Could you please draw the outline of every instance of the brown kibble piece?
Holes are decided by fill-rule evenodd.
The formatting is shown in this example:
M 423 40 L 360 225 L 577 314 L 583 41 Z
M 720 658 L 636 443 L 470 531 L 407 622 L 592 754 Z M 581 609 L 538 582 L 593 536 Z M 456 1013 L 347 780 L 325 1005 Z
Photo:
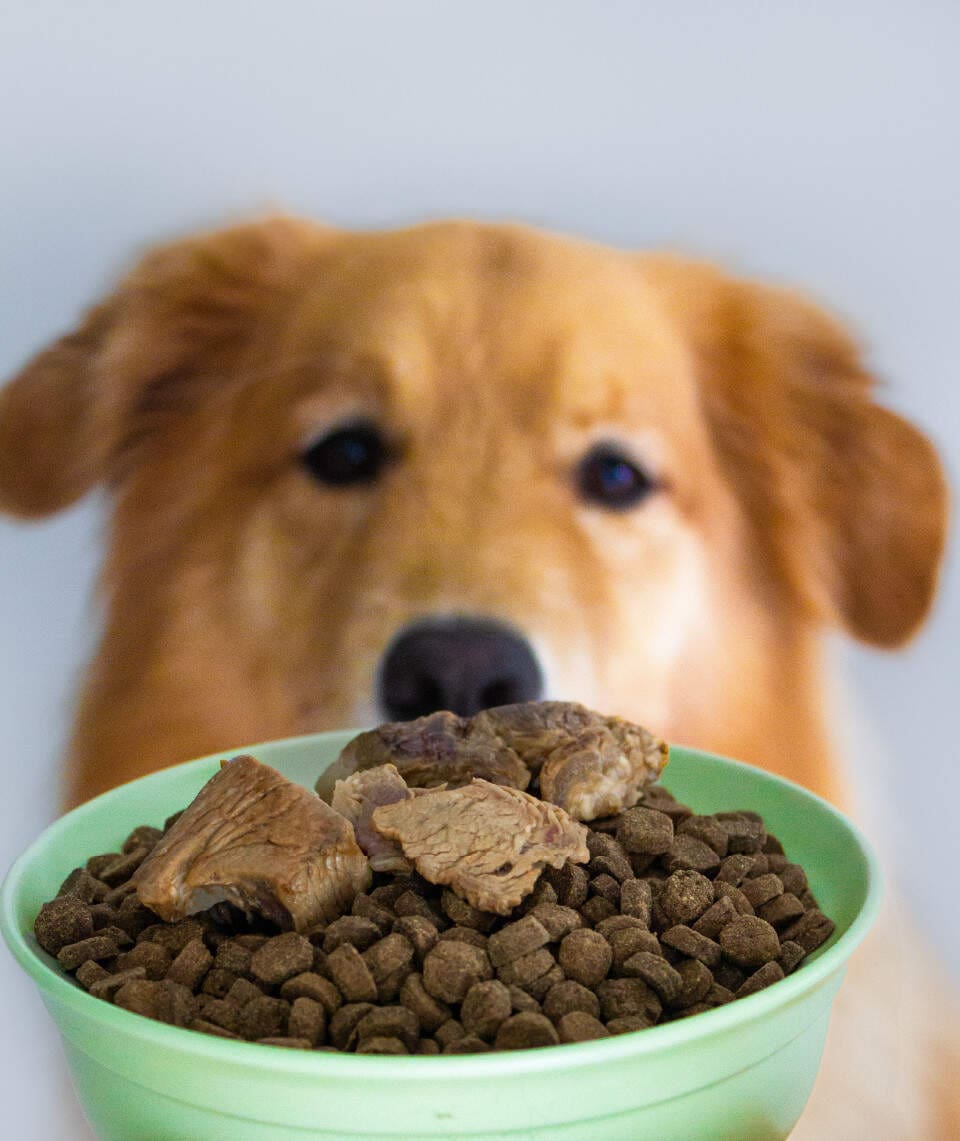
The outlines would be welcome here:
M 681 981 L 681 988 L 670 1005 L 677 1009 L 683 1009 L 693 1004 L 704 1000 L 714 983 L 713 974 L 703 963 L 696 959 L 687 959 L 677 964 L 676 969 Z
M 562 1016 L 557 1024 L 558 1035 L 562 1043 L 574 1043 L 594 1040 L 610 1036 L 610 1032 L 597 1017 L 581 1010 L 574 1010 Z
M 239 1034 L 230 1031 L 204 1019 L 200 1018 L 195 1018 L 189 1025 L 190 1029 L 215 1036 L 230 1040 L 241 1040 Z
M 500 967 L 533 952 L 551 942 L 551 935 L 545 926 L 532 915 L 528 915 L 503 927 L 488 938 L 488 951 L 490 960 L 494 967 Z
M 497 970 L 497 977 L 506 985 L 516 985 L 529 990 L 535 982 L 542 978 L 557 965 L 552 953 L 547 948 L 543 947 L 504 965 Z
M 325 928 L 322 945 L 324 953 L 329 954 L 343 943 L 350 943 L 362 952 L 382 937 L 381 928 L 371 920 L 357 916 L 349 915 L 336 919 Z
M 612 950 L 606 939 L 598 932 L 585 929 L 570 932 L 561 942 L 559 950 L 559 963 L 567 977 L 591 989 L 596 987 L 606 976 L 612 964 L 613 958 Z
M 512 1014 L 512 1004 L 509 990 L 502 982 L 495 980 L 486 980 L 473 985 L 464 997 L 461 1008 L 461 1021 L 468 1034 L 484 1039 L 493 1038 L 499 1027 Z
M 578 908 L 587 900 L 589 891 L 589 874 L 584 867 L 568 862 L 558 869 L 548 869 L 546 874 L 556 890 L 559 904 L 572 908 Z
M 743 811 L 733 813 L 718 813 L 715 818 L 728 835 L 728 852 L 751 854 L 760 852 L 767 838 L 766 830 L 756 817 Z
M 415 1014 L 425 1032 L 429 1034 L 437 1030 L 451 1016 L 450 1007 L 429 995 L 423 985 L 422 974 L 412 973 L 404 980 L 399 993 L 400 1002 Z
M 441 933 L 439 937 L 439 941 L 454 941 L 463 942 L 471 946 L 486 950 L 487 944 L 487 936 L 471 928 L 454 926 Z
M 382 906 L 369 895 L 361 893 L 355 897 L 351 909 L 352 914 L 359 917 L 369 919 L 377 925 L 383 935 L 389 934 L 394 922 L 394 914 L 387 908 Z
M 658 897 L 659 904 L 665 914 L 673 924 L 689 924 L 700 916 L 713 903 L 714 895 L 712 882 L 699 872 L 687 869 L 682 869 L 672 873 L 664 883 Z
M 824 943 L 832 934 L 835 928 L 834 922 L 817 909 L 813 908 L 805 913 L 802 917 L 785 929 L 783 933 L 784 940 L 795 942 L 800 945 L 806 954 L 810 954 Z
M 523 1012 L 511 1016 L 502 1023 L 497 1033 L 494 1044 L 496 1049 L 518 1049 L 542 1047 L 559 1043 L 559 1037 L 555 1028 L 548 1018 L 542 1014 L 531 1012 Z
M 780 927 L 797 919 L 804 914 L 804 907 L 800 900 L 791 893 L 785 892 L 758 908 L 758 915 L 775 927 Z
M 543 1013 L 556 1023 L 570 1012 L 584 1012 L 598 1019 L 600 1012 L 600 1003 L 595 993 L 574 980 L 564 980 L 552 986 L 543 999 Z
M 236 980 L 231 986 L 224 997 L 224 1001 L 233 1003 L 240 1007 L 264 993 L 261 987 L 249 980 L 241 977 Z M 285 994 L 280 997 L 287 997 Z
M 422 962 L 424 956 L 437 943 L 439 936 L 438 929 L 432 921 L 420 916 L 406 916 L 398 918 L 393 926 L 393 933 L 403 936 L 412 946 L 418 961 Z
M 623 963 L 621 970 L 624 976 L 641 978 L 655 991 L 664 1004 L 671 1005 L 675 1003 L 683 989 L 683 979 L 676 969 L 668 963 L 663 956 L 646 951 L 642 951 L 632 956 Z
M 715 878 L 717 881 L 729 883 L 736 887 L 740 886 L 748 876 L 755 863 L 755 856 L 740 854 L 730 855 L 723 859 Z
M 254 978 L 271 985 L 278 985 L 290 978 L 311 969 L 314 964 L 314 947 L 304 935 L 291 931 L 270 939 L 252 955 L 249 968 Z
M 755 910 L 784 894 L 784 887 L 779 877 L 773 873 L 766 873 L 753 878 L 749 878 L 742 883 L 741 890 Z
M 381 1002 L 391 1002 L 395 1000 L 404 981 L 413 968 L 414 947 L 402 934 L 395 932 L 376 943 L 365 952 L 363 957 L 377 985 L 378 996 Z
M 306 1038 L 311 1046 L 321 1045 L 326 1032 L 326 1012 L 321 1004 L 311 998 L 301 997 L 294 999 L 290 1007 L 290 1016 L 287 1023 L 287 1032 L 291 1038 Z
M 493 973 L 489 958 L 485 951 L 458 941 L 441 941 L 424 957 L 423 970 L 423 984 L 428 993 L 443 1002 L 461 1002 L 470 988 L 476 983 L 491 978 Z
M 728 835 L 714 817 L 694 814 L 686 818 L 677 825 L 677 833 L 692 836 L 700 840 L 712 848 L 721 860 L 727 855 L 728 847 Z
M 425 898 L 417 892 L 410 890 L 405 890 L 397 899 L 394 905 L 395 914 L 400 917 L 420 917 L 432 921 L 435 925 L 440 922 L 441 916 L 437 909 L 432 906 Z
M 645 1019 L 648 1025 L 656 1022 L 662 1011 L 662 1005 L 657 995 L 642 978 L 626 978 L 608 979 L 599 984 L 597 991 L 604 1020 L 609 1021 L 613 1019 L 629 1016 L 639 1016 Z
M 51 955 L 56 955 L 66 946 L 79 943 L 93 935 L 94 927 L 89 905 L 77 897 L 72 895 L 58 897 L 42 906 L 34 924 L 34 934 L 41 947 Z
M 712 872 L 720 866 L 720 856 L 707 844 L 693 836 L 677 834 L 668 853 L 663 858 L 663 865 L 670 872 L 681 870 L 694 870 L 703 873 Z
M 441 908 L 451 922 L 459 926 L 472 928 L 482 932 L 488 932 L 496 921 L 496 916 L 488 912 L 481 911 L 449 888 L 444 888 L 441 897 Z
M 591 925 L 597 925 L 605 919 L 617 914 L 617 905 L 600 895 L 595 895 L 590 897 L 580 909 L 582 918 Z
M 328 956 L 328 967 L 332 978 L 348 1003 L 373 1002 L 377 997 L 377 985 L 366 963 L 360 953 L 351 944 L 342 944 Z
M 114 940 L 106 936 L 95 935 L 87 938 L 61 947 L 57 954 L 57 958 L 60 964 L 65 970 L 72 971 L 85 962 L 92 959 L 98 961 L 115 957 L 118 953 L 118 948 Z
M 163 834 L 160 829 L 147 825 L 142 825 L 134 828 L 125 841 L 121 849 L 122 854 L 128 854 L 141 848 L 149 850 L 161 839 Z
M 328 1039 L 336 1049 L 343 1051 L 347 1049 L 356 1042 L 356 1026 L 365 1015 L 375 1008 L 370 1002 L 348 1003 L 339 1008 L 328 1022 Z
M 722 896 L 709 907 L 692 925 L 694 931 L 712 940 L 716 939 L 720 931 L 739 914 L 731 899 L 726 896 Z
M 778 957 L 780 953 L 780 941 L 775 929 L 767 922 L 755 916 L 740 916 L 721 931 L 719 937 L 719 944 L 724 954 L 738 966 L 750 968 L 759 966 Z
M 591 875 L 609 874 L 619 882 L 633 877 L 633 870 L 626 852 L 615 838 L 601 833 L 589 832 L 587 838 L 587 845 L 590 855 L 588 869 Z
M 805 956 L 806 952 L 799 944 L 790 940 L 782 941 L 781 948 L 781 953 L 778 961 L 785 974 L 790 974 L 798 966 Z
M 281 997 L 291 1002 L 300 997 L 308 997 L 322 1004 L 329 1019 L 344 1002 L 340 992 L 331 980 L 312 972 L 305 972 L 286 980 L 279 989 Z
M 89 992 L 93 997 L 110 1001 L 116 992 L 129 981 L 145 978 L 145 972 L 142 966 L 113 974 L 105 973 L 104 977 L 94 982 L 89 988 Z
M 575 909 L 555 903 L 540 903 L 529 914 L 544 926 L 550 937 L 550 942 L 558 942 L 572 931 L 582 927 L 582 919 L 580 915 Z
M 168 979 L 186 986 L 192 991 L 196 991 L 213 962 L 213 956 L 200 938 L 190 942 L 171 963 L 166 975 Z
M 361 1044 L 368 1039 L 381 1037 L 396 1038 L 402 1041 L 407 1051 L 413 1052 L 420 1035 L 420 1023 L 415 1013 L 403 1005 L 387 1005 L 375 1007 L 361 1018 L 356 1026 L 357 1039 Z
M 241 1033 L 248 1039 L 257 1040 L 267 1037 L 285 1036 L 291 1005 L 284 1000 L 263 995 L 250 1001 L 241 1009 L 239 1024 Z
M 510 995 L 512 1008 L 514 1012 L 541 1012 L 541 1003 L 528 992 L 517 986 L 508 986 L 508 990 Z
M 110 977 L 110 972 L 94 960 L 87 960 L 76 970 L 75 977 L 80 984 L 89 991 L 93 984 L 103 979 Z
M 312 1049 L 312 1044 L 307 1038 L 288 1036 L 269 1036 L 256 1039 L 259 1044 L 285 1048 L 307 1050 Z
M 154 1018 L 158 1018 L 159 994 L 159 988 L 161 984 L 157 981 L 145 979 L 134 979 L 124 984 L 114 995 L 114 1004 L 131 1012 Z
M 247 975 L 250 971 L 250 964 L 253 952 L 239 944 L 234 939 L 225 939 L 217 948 L 214 960 L 214 967 L 230 971 L 237 975 Z
M 685 955 L 699 960 L 712 969 L 721 961 L 721 946 L 716 942 L 697 932 L 685 925 L 677 925 L 666 930 L 661 937 L 662 942 Z
M 73 870 L 62 883 L 57 893 L 57 898 L 68 896 L 73 896 L 86 903 L 94 903 L 102 901 L 108 893 L 108 887 L 95 877 L 85 867 L 80 867 Z
M 735 997 L 742 998 L 759 991 L 775 982 L 782 980 L 785 976 L 783 969 L 776 961 L 768 961 L 751 975 L 746 980 L 736 992 Z
M 439 1045 L 444 1048 L 452 1042 L 462 1039 L 466 1036 L 466 1031 L 460 1022 L 455 1019 L 451 1018 L 447 1020 L 436 1030 L 434 1035 Z
M 119 855 L 112 861 L 100 869 L 98 877 L 101 882 L 113 889 L 129 879 L 148 855 L 148 849 L 144 847 L 138 847 L 128 853 Z
M 590 886 L 591 895 L 601 896 L 615 906 L 619 910 L 620 898 L 620 884 L 618 880 L 608 873 L 601 873 L 592 878 Z
M 239 978 L 234 972 L 219 968 L 213 967 L 206 974 L 201 985 L 202 992 L 218 998 L 224 997 Z
M 723 881 L 715 880 L 714 885 L 715 892 L 718 900 L 725 898 L 730 901 L 739 915 L 753 915 L 754 911 L 752 906 L 739 888 Z
M 619 818 L 616 831 L 616 838 L 627 853 L 648 856 L 657 856 L 669 851 L 674 838 L 674 825 L 669 815 L 652 808 L 638 806 L 624 811 Z
M 792 893 L 798 897 L 802 897 L 804 892 L 808 890 L 809 885 L 805 871 L 800 865 L 793 863 L 787 863 L 778 874 L 784 886 L 785 891 Z
M 639 952 L 648 952 L 659 955 L 663 954 L 656 936 L 643 926 L 616 929 L 604 934 L 610 944 L 613 954 L 613 961 L 614 967 L 619 969 L 631 956 Z
M 652 899 L 652 893 L 649 881 L 643 879 L 636 878 L 626 881 L 621 885 L 620 908 L 622 914 L 640 919 L 645 926 L 649 927 L 651 919 Z

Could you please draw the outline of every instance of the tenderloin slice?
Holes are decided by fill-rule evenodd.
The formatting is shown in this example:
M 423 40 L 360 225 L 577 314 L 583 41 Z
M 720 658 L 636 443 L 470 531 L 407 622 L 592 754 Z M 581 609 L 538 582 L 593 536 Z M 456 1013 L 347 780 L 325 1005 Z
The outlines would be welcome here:
M 394 765 L 409 787 L 430 787 L 442 784 L 455 787 L 467 784 L 476 776 L 494 783 L 524 789 L 529 785 L 530 774 L 527 766 L 514 749 L 500 739 L 489 723 L 460 717 L 448 711 L 441 711 L 409 722 L 388 723 L 360 735 L 347 744 L 336 761 L 317 781 L 316 790 L 326 799 L 330 798 L 336 781 L 357 772 L 389 763 Z
M 568 859 L 580 864 L 589 860 L 585 827 L 571 819 L 560 807 L 545 803 L 517 789 L 498 785 L 476 778 L 467 786 L 456 789 L 429 791 L 415 798 L 376 808 L 372 815 L 372 826 L 383 835 L 399 842 L 405 855 L 424 878 L 433 883 L 448 885 L 477 909 L 507 915 L 532 890 L 545 866 L 561 867 Z
M 352 824 L 315 795 L 249 756 L 239 756 L 222 766 L 147 857 L 133 877 L 140 901 L 167 921 L 205 910 L 224 900 L 250 913 L 256 912 L 286 928 L 302 929 L 337 917 L 371 881 L 367 858 L 356 843 Z
M 398 844 L 382 835 L 372 826 L 371 817 L 378 807 L 413 798 L 413 794 L 394 764 L 384 764 L 371 769 L 356 772 L 344 780 L 338 780 L 334 787 L 331 803 L 333 809 L 352 823 L 358 845 L 367 856 L 373 871 L 388 872 L 407 872 L 412 868 Z
M 644 787 L 660 775 L 668 759 L 669 746 L 641 727 L 610 718 L 607 725 L 588 730 L 577 739 L 560 741 L 546 756 L 540 770 L 540 791 L 543 799 L 562 806 L 574 819 L 587 821 L 618 813 L 637 804 Z

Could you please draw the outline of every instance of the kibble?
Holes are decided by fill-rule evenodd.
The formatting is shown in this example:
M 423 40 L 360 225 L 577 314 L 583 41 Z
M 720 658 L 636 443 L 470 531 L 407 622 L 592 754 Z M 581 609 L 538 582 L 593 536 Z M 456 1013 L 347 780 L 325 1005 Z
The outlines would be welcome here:
M 222 903 L 206 914 L 165 924 L 139 902 L 131 876 L 162 833 L 146 825 L 132 831 L 121 851 L 94 856 L 67 876 L 56 898 L 42 907 L 35 924 L 36 939 L 94 997 L 139 1014 L 207 1034 L 293 1049 L 389 1055 L 451 1055 L 589 1041 L 695 1015 L 750 995 L 781 980 L 830 937 L 835 925 L 819 911 L 802 868 L 789 860 L 757 815 L 744 811 L 700 816 L 655 785 L 637 805 L 588 829 L 589 864 L 550 868 L 511 915 L 484 913 L 449 889 L 431 885 L 417 875 L 377 873 L 371 890 L 354 897 L 348 913 L 300 932 L 281 932 Z

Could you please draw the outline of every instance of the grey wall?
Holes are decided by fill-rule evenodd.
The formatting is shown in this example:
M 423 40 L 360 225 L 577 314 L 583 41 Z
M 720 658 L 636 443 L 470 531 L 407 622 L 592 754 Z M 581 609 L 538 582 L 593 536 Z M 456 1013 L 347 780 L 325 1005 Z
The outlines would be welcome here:
M 956 474 L 960 445 L 957 326 L 960 176 L 956 142 L 960 8 L 951 1 L 833 0 L 829 3 L 662 2 L 389 2 L 315 3 L 173 2 L 157 5 L 32 0 L 0 15 L 0 377 L 66 327 L 144 242 L 273 204 L 351 225 L 386 225 L 448 213 L 522 219 L 625 245 L 672 244 L 727 260 L 743 269 L 809 287 L 859 328 L 877 371 L 890 381 L 886 399 L 930 431 Z M 53 811 L 53 775 L 69 714 L 69 697 L 91 636 L 90 589 L 98 552 L 97 512 L 90 503 L 41 526 L 0 522 L 0 710 L 6 794 L 0 798 L 0 868 L 31 840 Z M 857 707 L 857 760 L 927 929 L 960 947 L 960 913 L 942 904 L 943 875 L 924 873 L 925 862 L 955 869 L 957 652 L 960 568 L 951 560 L 934 622 L 910 650 L 895 657 L 842 649 Z M 63 1082 L 56 1044 L 24 980 L 2 954 L 0 976 L 5 1014 L 0 1046 L 17 1054 L 19 1077 L 0 1066 L 0 1104 L 24 1107 L 17 1137 L 84 1137 Z

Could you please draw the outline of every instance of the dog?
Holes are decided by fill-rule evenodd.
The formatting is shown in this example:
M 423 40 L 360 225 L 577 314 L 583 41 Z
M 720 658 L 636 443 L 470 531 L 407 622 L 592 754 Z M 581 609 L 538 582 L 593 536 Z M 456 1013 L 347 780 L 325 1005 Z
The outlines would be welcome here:
M 102 584 L 106 624 L 80 698 L 66 772 L 67 805 L 170 763 L 254 741 L 451 709 L 459 712 L 543 697 L 570 699 L 641 722 L 670 740 L 740 758 L 787 777 L 842 805 L 847 797 L 828 725 L 824 633 L 836 627 L 873 646 L 899 647 L 923 624 L 935 593 L 945 538 L 948 488 L 933 445 L 905 420 L 880 405 L 856 344 L 840 324 L 804 297 L 675 254 L 634 254 L 516 226 L 444 221 L 388 233 L 350 233 L 281 215 L 157 247 L 70 333 L 37 355 L 0 394 L 0 509 L 24 518 L 48 516 L 99 486 L 110 495 L 111 513 Z M 871 940 L 845 989 L 855 1017 L 837 1011 L 823 1079 L 797 1137 L 954 1137 L 947 1046 L 935 1041 L 944 1017 L 941 995 L 911 1001 L 906 1037 L 872 1061 L 859 1036 L 866 1019 L 880 1017 L 878 965 L 894 963 L 890 938 Z

